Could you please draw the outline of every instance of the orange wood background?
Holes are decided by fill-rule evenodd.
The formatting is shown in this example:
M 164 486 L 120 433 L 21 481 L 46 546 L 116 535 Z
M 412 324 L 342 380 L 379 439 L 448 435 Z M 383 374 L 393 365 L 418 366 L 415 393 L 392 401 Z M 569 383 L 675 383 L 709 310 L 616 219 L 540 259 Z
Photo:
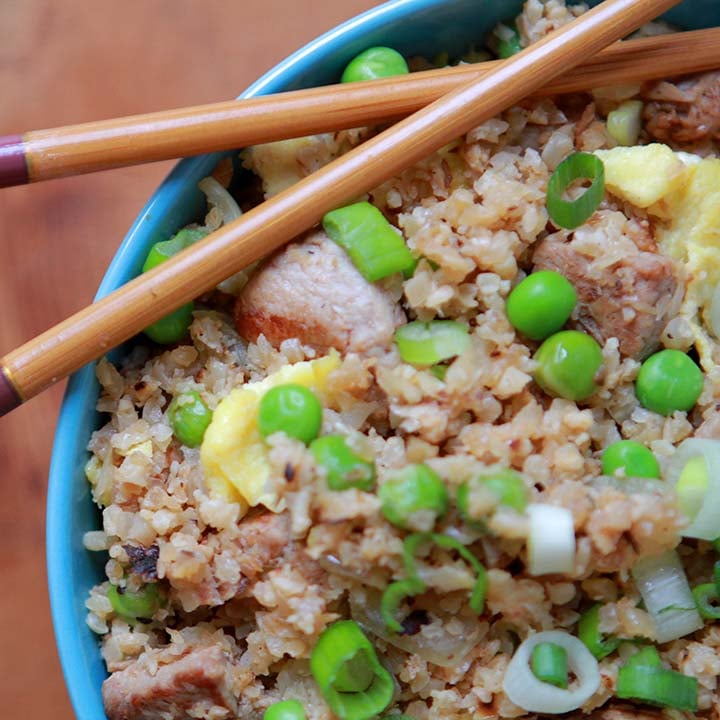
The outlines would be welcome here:
M 0 135 L 91 120 L 222 100 L 236 96 L 246 85 L 293 50 L 339 22 L 380 3 L 367 0 L 69 0 L 0 0 Z M 0 191 L 0 356 L 91 301 L 105 267 L 137 213 L 171 165 L 162 163 Z M 68 720 L 73 717 L 55 650 L 46 585 L 44 537 L 45 496 L 50 450 L 63 387 L 55 387 L 0 421 L 0 539 L 0 680 L 1 716 L 35 720 Z

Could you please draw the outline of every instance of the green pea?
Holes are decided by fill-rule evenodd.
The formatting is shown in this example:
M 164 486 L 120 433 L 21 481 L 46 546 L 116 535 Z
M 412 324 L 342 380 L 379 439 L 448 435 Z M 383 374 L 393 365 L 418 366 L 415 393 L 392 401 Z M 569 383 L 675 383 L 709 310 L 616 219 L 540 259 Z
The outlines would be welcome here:
M 379 78 L 395 76 L 410 73 L 407 63 L 402 55 L 392 48 L 379 46 L 370 48 L 361 53 L 349 62 L 340 78 L 343 83 L 371 80 Z
M 498 498 L 498 503 L 512 508 L 520 512 L 524 510 L 528 502 L 527 491 L 522 476 L 511 469 L 506 469 L 490 475 L 474 477 L 463 483 L 458 489 L 456 497 L 457 506 L 462 518 L 471 525 L 483 527 L 482 523 L 478 523 L 481 519 L 473 515 L 471 509 L 471 497 L 473 492 L 483 487 L 487 488 Z
M 534 359 L 538 364 L 534 378 L 543 389 L 551 395 L 575 401 L 585 400 L 596 391 L 595 377 L 603 362 L 601 348 L 593 338 L 586 334 L 578 331 L 561 331 L 546 339 L 535 354 Z
M 325 469 L 327 485 L 332 490 L 339 491 L 354 487 L 366 491 L 372 490 L 375 479 L 375 471 L 374 464 L 355 454 L 348 446 L 344 437 L 340 435 L 328 435 L 316 439 L 311 442 L 309 448 L 318 464 Z
M 194 309 L 194 303 L 190 302 L 182 306 L 156 322 L 150 325 L 143 330 L 144 334 L 150 339 L 158 344 L 167 345 L 173 344 L 179 342 L 185 336 L 192 321 L 192 316 Z
M 136 592 L 127 591 L 111 584 L 107 595 L 113 609 L 117 614 L 128 620 L 150 619 L 160 607 L 163 601 L 158 591 L 157 584 L 151 582 Z
M 577 302 L 577 294 L 572 284 L 562 275 L 553 271 L 539 271 L 528 276 L 513 289 L 507 299 L 506 310 L 510 322 L 516 330 L 534 340 L 542 340 L 561 329 L 569 318 Z
M 194 304 L 191 302 L 184 305 L 148 327 L 144 331 L 145 335 L 158 344 L 172 344 L 178 342 L 185 336 L 192 320 Z M 151 248 L 141 270 L 146 272 L 158 266 L 174 255 L 208 234 L 205 229 L 183 229 L 168 240 L 155 243 Z
M 307 444 L 318 436 L 322 422 L 322 407 L 316 395 L 310 389 L 298 384 L 284 384 L 272 388 L 261 398 L 258 417 L 258 425 L 261 435 L 267 437 L 277 432 L 285 432 L 288 436 L 299 440 Z
M 660 478 L 659 464 L 652 451 L 640 443 L 630 440 L 622 440 L 612 444 L 605 449 L 602 456 L 602 474 L 612 476 L 615 472 L 623 467 L 626 477 Z
M 213 414 L 196 391 L 189 391 L 174 397 L 168 408 L 168 417 L 170 425 L 176 438 L 187 447 L 194 448 L 201 444 L 206 430 L 212 420 Z
M 266 710 L 263 716 L 263 720 L 306 720 L 306 715 L 302 704 L 296 700 L 288 700 L 275 703 Z
M 667 349 L 654 354 L 644 361 L 637 376 L 635 387 L 637 398 L 644 407 L 659 414 L 667 416 L 676 411 L 688 411 L 695 405 L 703 389 L 703 373 L 691 358 L 679 350 Z
M 405 467 L 381 486 L 378 494 L 382 504 L 382 511 L 387 520 L 398 527 L 415 529 L 414 515 L 423 512 L 430 514 L 436 519 L 442 517 L 448 510 L 448 493 L 440 477 L 427 465 L 418 464 Z M 428 530 L 431 528 L 423 527 L 416 529 Z
M 501 37 L 498 42 L 497 49 L 498 57 L 502 59 L 508 58 L 520 52 L 523 48 L 521 43 L 521 39 L 516 27 L 514 25 L 510 28 L 505 28 L 511 31 L 511 33 L 507 33 L 507 37 Z

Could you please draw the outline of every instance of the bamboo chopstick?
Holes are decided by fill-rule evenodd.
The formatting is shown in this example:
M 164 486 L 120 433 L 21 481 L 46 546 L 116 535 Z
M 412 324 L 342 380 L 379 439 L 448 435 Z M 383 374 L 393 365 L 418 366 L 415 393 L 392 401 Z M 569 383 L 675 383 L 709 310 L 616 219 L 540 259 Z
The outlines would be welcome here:
M 221 150 L 294 137 L 396 120 L 418 110 L 482 73 L 490 72 L 500 64 L 494 61 L 362 83 L 329 86 L 238 101 L 233 101 L 36 131 L 0 138 L 0 187 Z M 542 94 L 556 94 L 702 71 L 720 67 L 720 28 L 715 28 L 626 41 L 613 46 L 584 61 L 578 68 L 539 88 Z
M 3 357 L 0 361 L 0 416 L 142 330 L 145 327 L 320 221 L 323 215 L 433 153 L 447 143 L 536 90 L 542 84 L 677 4 L 680 0 L 605 0 L 586 14 L 497 66 L 496 70 L 459 88 L 371 139 L 177 255 Z

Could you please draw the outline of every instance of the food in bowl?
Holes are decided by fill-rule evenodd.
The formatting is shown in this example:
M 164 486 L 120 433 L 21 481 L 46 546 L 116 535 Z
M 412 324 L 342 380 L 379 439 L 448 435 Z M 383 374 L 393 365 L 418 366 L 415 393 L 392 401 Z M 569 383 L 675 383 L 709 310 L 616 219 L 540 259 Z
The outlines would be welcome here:
M 324 224 L 146 332 L 158 344 L 138 343 L 119 367 L 101 360 L 99 409 L 110 417 L 90 440 L 87 473 L 104 527 L 84 536 L 87 549 L 107 552 L 106 580 L 90 593 L 88 623 L 99 636 L 109 676 L 102 691 L 109 720 L 137 718 L 373 718 L 532 717 L 578 711 L 608 718 L 634 717 L 655 705 L 674 713 L 711 713 L 718 702 L 716 537 L 720 535 L 717 461 L 718 260 L 713 242 L 720 168 L 708 104 L 719 77 L 711 76 L 527 102 L 480 126 L 427 160 L 325 218 Z M 202 186 L 212 208 L 205 219 L 150 249 L 147 268 L 353 146 L 375 130 L 362 129 L 246 149 L 241 162 L 261 187 L 237 186 L 238 170 L 225 163 Z M 493 47 L 507 55 L 583 11 L 584 6 L 530 0 L 513 26 L 497 28 Z

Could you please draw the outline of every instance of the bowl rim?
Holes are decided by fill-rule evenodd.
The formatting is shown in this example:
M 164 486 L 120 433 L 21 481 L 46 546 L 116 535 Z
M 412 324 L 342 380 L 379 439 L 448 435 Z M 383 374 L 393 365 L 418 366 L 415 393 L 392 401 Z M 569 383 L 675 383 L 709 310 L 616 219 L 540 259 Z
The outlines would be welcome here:
M 68 469 L 75 464 L 75 445 L 71 440 L 75 437 L 78 420 L 86 409 L 90 397 L 95 394 L 94 362 L 71 375 L 60 407 L 51 457 L 46 505 L 46 560 L 50 606 L 56 645 L 68 694 L 76 717 L 82 720 L 98 720 L 105 717 L 104 708 L 98 702 L 97 690 L 80 635 L 73 620 L 77 610 L 76 582 L 67 575 L 72 573 L 72 552 L 89 552 L 81 546 L 73 545 L 72 533 L 67 532 L 66 514 L 58 509 L 68 507 L 76 501 L 74 484 L 68 481 Z M 339 45 L 347 45 L 390 23 L 396 23 L 412 15 L 447 4 L 447 0 L 389 0 L 345 21 L 302 46 L 264 74 L 241 94 L 242 98 L 277 92 L 300 79 L 306 62 L 310 57 L 315 62 L 337 50 Z M 154 192 L 133 223 L 112 259 L 97 291 L 96 300 L 104 297 L 129 279 L 137 235 L 143 232 L 143 226 L 150 216 L 168 213 L 179 188 L 185 187 L 190 176 L 195 174 L 199 165 L 213 166 L 224 153 L 213 153 L 179 161 Z

